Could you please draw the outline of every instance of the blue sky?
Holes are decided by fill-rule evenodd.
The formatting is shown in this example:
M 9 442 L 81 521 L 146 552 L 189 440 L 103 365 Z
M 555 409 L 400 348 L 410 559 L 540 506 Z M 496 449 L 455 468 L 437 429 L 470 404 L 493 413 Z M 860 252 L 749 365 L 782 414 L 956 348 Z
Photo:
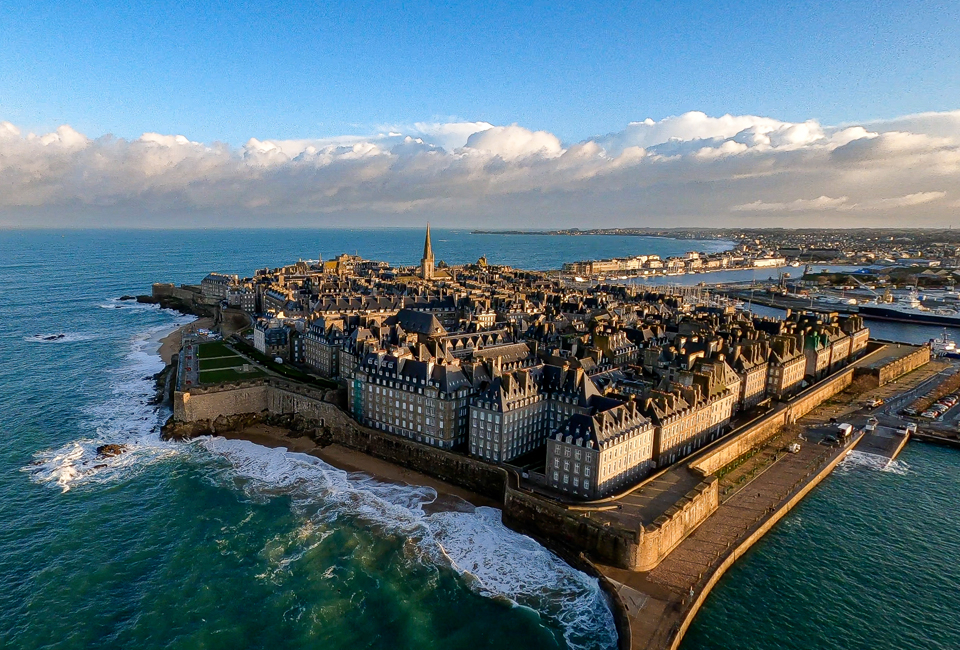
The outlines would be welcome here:
M 901 2 L 396 3 L 241 3 L 129 2 L 113 5 L 73 2 L 0 2 L 0 227 L 418 225 L 547 228 L 570 226 L 960 226 L 960 3 Z
M 66 123 L 93 138 L 108 133 L 132 139 L 144 132 L 183 134 L 193 140 L 241 145 L 251 137 L 285 139 L 372 133 L 421 121 L 479 121 L 547 130 L 566 143 L 618 130 L 631 121 L 702 111 L 710 115 L 753 114 L 794 122 L 815 119 L 829 125 L 960 107 L 960 2 L 737 2 L 577 3 L 565 7 L 553 2 L 439 3 L 330 2 L 326 3 L 0 2 L 0 119 L 40 133 Z

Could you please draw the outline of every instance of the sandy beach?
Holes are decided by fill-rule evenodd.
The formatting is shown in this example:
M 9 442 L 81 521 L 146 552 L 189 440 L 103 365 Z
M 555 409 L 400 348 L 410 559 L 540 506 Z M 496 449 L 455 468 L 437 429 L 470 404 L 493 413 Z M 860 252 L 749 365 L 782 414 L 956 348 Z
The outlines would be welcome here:
M 173 355 L 178 353 L 180 349 L 183 333 L 194 331 L 198 329 L 210 329 L 213 325 L 213 319 L 209 317 L 201 317 L 175 330 L 166 336 L 160 339 L 160 346 L 158 353 L 161 358 L 166 365 L 170 365 Z
M 309 437 L 289 437 L 286 429 L 262 424 L 258 424 L 240 431 L 219 433 L 225 438 L 246 440 L 268 447 L 283 447 L 292 452 L 307 453 L 317 457 L 333 466 L 348 472 L 363 472 L 385 482 L 432 487 L 439 496 L 430 509 L 455 509 L 465 501 L 475 506 L 489 506 L 499 508 L 501 504 L 491 499 L 422 474 L 335 444 L 320 448 Z

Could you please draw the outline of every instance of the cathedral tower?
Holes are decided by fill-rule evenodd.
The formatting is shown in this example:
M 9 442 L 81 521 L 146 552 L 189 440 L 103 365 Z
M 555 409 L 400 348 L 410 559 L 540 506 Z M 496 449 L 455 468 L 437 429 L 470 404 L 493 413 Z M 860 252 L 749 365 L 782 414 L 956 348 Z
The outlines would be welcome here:
M 434 275 L 434 256 L 430 236 L 430 228 L 428 222 L 426 229 L 426 234 L 422 259 L 421 260 L 421 272 L 423 280 L 432 280 Z

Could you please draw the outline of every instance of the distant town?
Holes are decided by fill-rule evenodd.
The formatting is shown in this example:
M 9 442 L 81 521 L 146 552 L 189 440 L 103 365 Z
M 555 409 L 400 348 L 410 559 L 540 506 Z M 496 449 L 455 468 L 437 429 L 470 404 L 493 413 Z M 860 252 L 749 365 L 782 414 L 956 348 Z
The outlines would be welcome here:
M 941 237 L 884 235 L 873 240 L 839 240 L 824 232 L 731 237 L 737 247 L 724 253 L 573 262 L 556 271 L 530 271 L 503 266 L 483 257 L 466 265 L 438 264 L 428 225 L 419 266 L 401 267 L 351 254 L 258 270 L 251 278 L 212 272 L 197 285 L 156 284 L 141 300 L 207 317 L 209 328 L 185 333 L 168 379 L 174 415 L 163 431 L 169 439 L 244 429 L 256 422 L 277 426 L 299 444 L 341 445 L 468 489 L 502 503 L 504 522 L 541 540 L 599 577 L 614 601 L 621 638 L 638 628 L 657 642 L 648 647 L 672 647 L 713 583 L 706 579 L 724 572 L 738 544 L 753 542 L 750 531 L 776 521 L 860 442 L 893 459 L 910 434 L 901 428 L 880 435 L 876 422 L 868 423 L 866 410 L 884 402 L 878 395 L 916 396 L 930 381 L 931 346 L 893 345 L 872 340 L 862 315 L 827 309 L 786 309 L 780 319 L 745 311 L 737 298 L 701 288 L 600 281 L 597 273 L 773 267 L 815 259 L 921 264 L 930 269 L 956 264 L 957 246 Z M 692 561 L 683 547 L 726 543 Z M 663 600 L 661 610 L 630 607 L 651 598 Z
M 806 263 L 827 264 L 893 266 L 923 269 L 960 268 L 960 232 L 949 229 L 797 229 L 690 229 L 616 228 L 583 230 L 575 229 L 536 231 L 473 231 L 478 234 L 564 236 L 639 236 L 697 240 L 719 240 L 732 242 L 735 246 L 729 251 L 707 254 L 695 251 L 680 256 L 662 259 L 657 255 L 640 255 L 624 258 L 570 262 L 564 265 L 563 271 L 586 277 L 625 275 L 631 277 L 653 275 L 673 275 L 724 270 L 780 267 L 789 264 L 799 266 Z

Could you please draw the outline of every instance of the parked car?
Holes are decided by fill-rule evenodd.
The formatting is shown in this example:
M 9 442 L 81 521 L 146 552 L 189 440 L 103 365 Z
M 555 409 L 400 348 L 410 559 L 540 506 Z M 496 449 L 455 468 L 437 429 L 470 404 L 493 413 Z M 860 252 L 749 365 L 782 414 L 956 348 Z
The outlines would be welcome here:
M 912 407 L 908 407 L 901 410 L 900 413 L 907 416 L 914 416 L 918 415 L 917 409 Z

